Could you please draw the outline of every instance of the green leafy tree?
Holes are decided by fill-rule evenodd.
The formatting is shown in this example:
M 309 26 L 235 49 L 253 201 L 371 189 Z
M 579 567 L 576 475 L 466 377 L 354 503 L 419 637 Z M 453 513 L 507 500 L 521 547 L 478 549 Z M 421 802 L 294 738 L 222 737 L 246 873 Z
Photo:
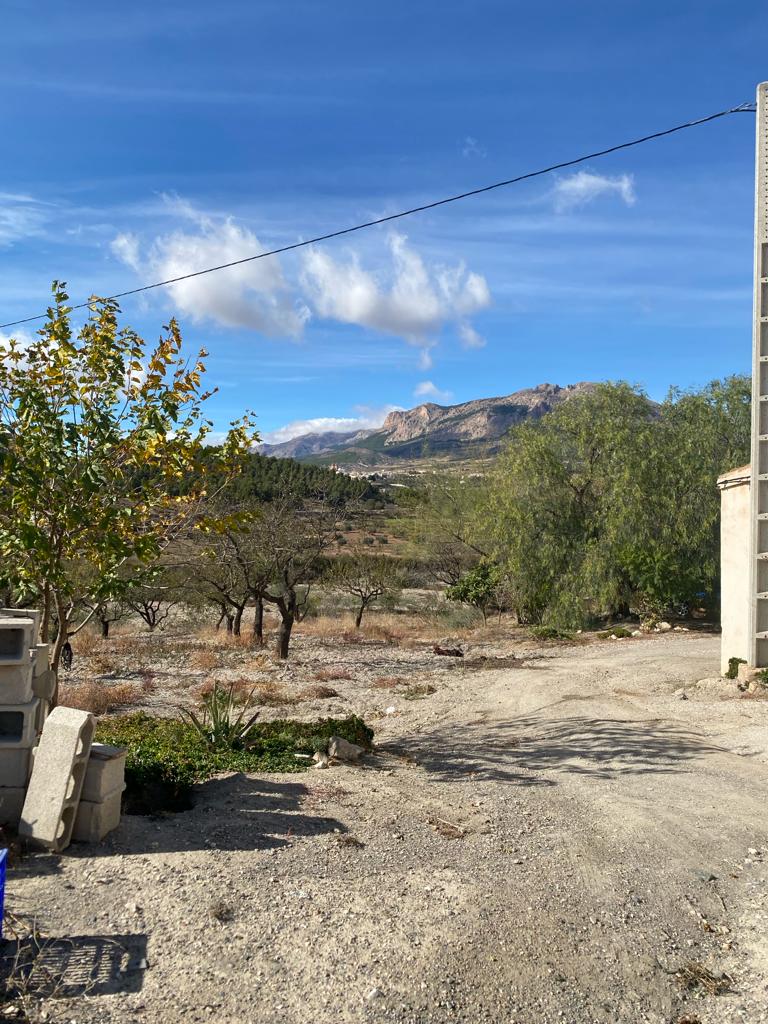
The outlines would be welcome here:
M 204 442 L 211 424 L 202 417 L 202 406 L 211 393 L 202 390 L 205 352 L 189 362 L 183 355 L 179 326 L 173 319 L 152 349 L 132 330 L 118 324 L 118 305 L 113 301 L 93 299 L 84 325 L 75 332 L 63 284 L 54 283 L 54 299 L 43 328 L 29 345 L 10 340 L 0 362 L 0 563 L 6 586 L 20 602 L 34 600 L 42 605 L 42 637 L 53 639 L 52 664 L 55 670 L 78 608 L 87 602 L 95 609 L 129 589 L 172 541 L 205 516 L 205 485 L 180 487 L 180 482 L 193 476 L 204 454 Z M 217 457 L 225 477 L 232 473 L 254 435 L 246 418 L 233 425 Z
M 719 497 L 716 484 L 718 474 L 749 459 L 749 380 L 737 376 L 694 393 L 671 392 L 665 402 L 657 406 L 641 390 L 622 383 L 596 386 L 594 392 L 575 396 L 536 423 L 526 423 L 514 431 L 494 473 L 483 517 L 495 560 L 503 567 L 510 596 L 522 620 L 567 628 L 582 625 L 589 616 L 673 608 L 717 593 L 719 570 Z
M 483 559 L 477 566 L 464 574 L 457 583 L 447 588 L 446 597 L 450 600 L 467 604 L 479 610 L 483 617 L 483 622 L 486 623 L 489 609 L 500 606 L 500 597 L 503 581 L 503 575 L 500 567 Z

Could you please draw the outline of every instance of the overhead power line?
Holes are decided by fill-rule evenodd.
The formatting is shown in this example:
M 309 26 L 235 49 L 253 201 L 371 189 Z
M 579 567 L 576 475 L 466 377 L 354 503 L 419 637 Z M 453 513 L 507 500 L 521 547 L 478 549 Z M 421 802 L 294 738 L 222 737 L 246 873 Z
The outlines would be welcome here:
M 218 265 L 194 271 L 168 279 L 127 290 L 104 297 L 108 300 L 120 299 L 261 259 L 281 254 L 404 218 L 419 213 L 564 169 L 688 129 L 711 122 L 735 113 L 756 112 L 756 103 L 749 102 L 722 111 L 600 150 L 564 161 L 508 179 L 433 201 L 392 214 L 326 233 L 315 237 Z M 48 314 L 42 313 L 0 325 L 0 329 L 16 326 L 46 318 Z M 72 310 L 90 307 L 92 299 L 70 306 Z

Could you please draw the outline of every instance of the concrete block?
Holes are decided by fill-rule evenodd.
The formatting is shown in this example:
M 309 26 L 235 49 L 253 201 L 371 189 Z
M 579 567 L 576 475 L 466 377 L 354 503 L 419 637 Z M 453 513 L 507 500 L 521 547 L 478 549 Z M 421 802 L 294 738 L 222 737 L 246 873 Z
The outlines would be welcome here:
M 2 608 L 0 611 L 0 618 L 23 618 L 32 620 L 34 627 L 34 639 L 31 647 L 36 644 L 40 628 L 40 618 L 41 614 L 39 610 L 35 609 L 11 608 Z
M 26 787 L 30 773 L 30 748 L 0 749 L 0 787 Z
M 10 825 L 17 826 L 20 819 L 25 798 L 25 787 L 0 787 L 0 825 Z
M 58 852 L 69 846 L 86 770 L 95 726 L 94 716 L 90 713 L 60 706 L 53 709 L 47 719 L 35 755 L 33 768 L 19 826 L 19 835 Z
M 120 825 L 122 793 L 125 787 L 121 785 L 99 802 L 81 800 L 78 806 L 72 837 L 73 841 L 94 843 L 99 842 L 110 832 Z
M 32 691 L 34 696 L 46 701 L 50 702 L 54 693 L 56 682 L 56 675 L 52 670 L 48 669 L 41 673 L 32 677 Z
M 30 658 L 26 664 L 13 665 L 0 663 L 0 705 L 13 705 L 30 702 L 34 697 L 32 663 Z
M 36 677 L 48 671 L 49 667 L 49 644 L 36 644 L 32 651 L 34 663 L 34 673 Z
M 35 697 L 32 701 L 13 705 L 0 705 L 0 749 L 19 747 L 30 747 L 35 743 L 37 719 L 39 712 L 39 700 Z
M 124 785 L 125 764 L 127 752 L 125 748 L 120 748 L 103 744 L 97 743 L 92 745 L 81 795 L 81 801 L 99 802 L 104 800 L 118 789 L 122 792 Z
M 31 618 L 13 617 L 0 617 L 0 665 L 20 665 L 29 663 L 29 650 L 35 645 L 34 623 Z

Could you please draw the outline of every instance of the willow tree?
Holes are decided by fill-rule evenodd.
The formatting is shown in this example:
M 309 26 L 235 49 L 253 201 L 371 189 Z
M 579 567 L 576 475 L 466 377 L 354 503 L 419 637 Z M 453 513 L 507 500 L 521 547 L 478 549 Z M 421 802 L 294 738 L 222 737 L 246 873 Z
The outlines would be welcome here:
M 172 319 L 155 346 L 149 347 L 131 328 L 119 326 L 117 303 L 93 298 L 84 324 L 75 331 L 64 285 L 54 282 L 53 300 L 44 325 L 31 343 L 7 342 L 0 365 L 0 566 L 4 585 L 19 601 L 39 603 L 42 608 L 41 637 L 53 640 L 52 667 L 57 671 L 63 646 L 76 620 L 77 609 L 87 603 L 94 608 L 130 589 L 175 538 L 205 517 L 205 483 L 198 470 L 211 423 L 203 417 L 203 405 L 213 392 L 202 389 L 205 351 L 190 360 L 183 355 L 179 325 Z M 247 417 L 233 424 L 217 456 L 227 473 L 233 473 L 254 436 Z

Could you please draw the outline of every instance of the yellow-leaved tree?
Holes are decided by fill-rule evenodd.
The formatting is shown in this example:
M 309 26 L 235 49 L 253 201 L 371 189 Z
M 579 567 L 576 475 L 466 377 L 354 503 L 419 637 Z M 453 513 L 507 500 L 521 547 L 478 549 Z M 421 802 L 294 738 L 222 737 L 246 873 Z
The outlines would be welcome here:
M 63 646 L 75 622 L 78 607 L 96 607 L 132 587 L 177 536 L 204 522 L 208 502 L 201 462 L 210 470 L 210 451 L 203 460 L 205 440 L 213 425 L 203 417 L 203 405 L 213 392 L 202 389 L 205 351 L 189 361 L 183 354 L 179 326 L 173 319 L 152 349 L 131 328 L 119 326 L 117 302 L 93 298 L 84 324 L 74 332 L 64 284 L 53 282 L 53 303 L 35 340 L 23 344 L 13 340 L 5 345 L 0 363 L 0 581 L 15 601 L 38 603 L 42 609 L 41 638 L 53 642 L 51 665 L 57 672 Z M 257 438 L 248 415 L 232 424 L 223 444 L 216 449 L 217 487 L 238 469 L 240 459 Z

